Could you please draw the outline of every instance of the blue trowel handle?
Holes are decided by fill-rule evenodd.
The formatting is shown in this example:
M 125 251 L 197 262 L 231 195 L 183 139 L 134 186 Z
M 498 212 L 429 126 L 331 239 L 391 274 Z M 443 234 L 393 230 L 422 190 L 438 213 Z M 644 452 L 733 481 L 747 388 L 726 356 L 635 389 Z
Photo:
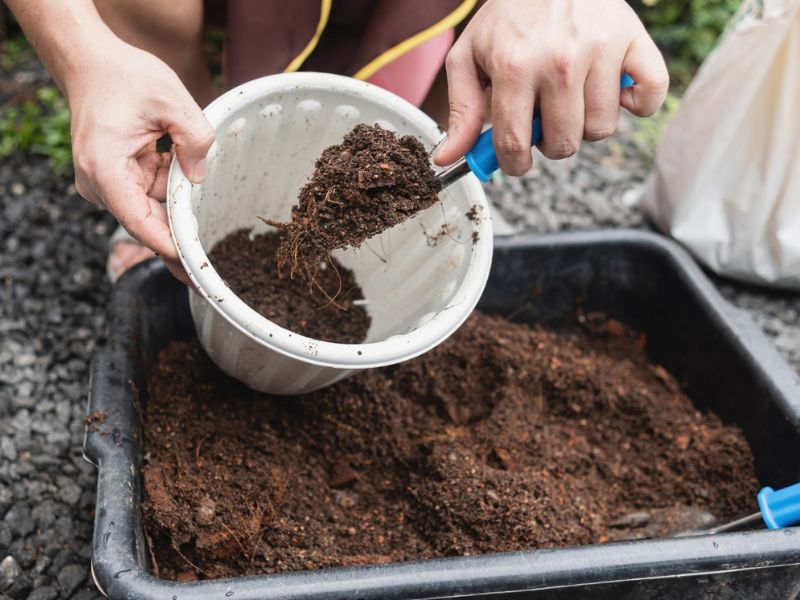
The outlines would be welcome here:
M 492 129 L 490 128 L 481 134 L 472 148 L 465 156 L 469 168 L 481 181 L 486 182 L 499 167 L 492 140 Z M 535 146 L 540 143 L 542 136 L 541 118 L 539 110 L 535 110 L 532 126 L 531 146 Z M 620 84 L 621 90 L 635 85 L 634 81 L 627 73 L 622 75 Z
M 758 502 L 762 517 L 768 528 L 777 529 L 800 523 L 800 482 L 776 491 L 769 487 L 764 487 L 757 496 Z

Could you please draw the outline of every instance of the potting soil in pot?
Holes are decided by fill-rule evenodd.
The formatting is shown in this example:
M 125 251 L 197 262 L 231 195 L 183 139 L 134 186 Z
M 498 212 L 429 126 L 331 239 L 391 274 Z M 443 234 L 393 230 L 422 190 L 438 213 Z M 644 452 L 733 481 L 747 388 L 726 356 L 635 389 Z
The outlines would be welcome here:
M 363 372 L 326 389 L 302 397 L 280 398 L 261 395 L 218 372 L 196 341 L 174 343 L 162 352 L 150 375 L 143 416 L 146 459 L 144 469 L 144 519 L 156 576 L 186 580 L 594 543 L 633 537 L 659 536 L 751 510 L 758 487 L 750 451 L 740 430 L 696 409 L 669 374 L 645 359 L 642 339 L 615 322 L 592 317 L 568 333 L 553 333 L 476 312 L 447 342 L 421 357 L 400 365 Z
M 370 237 L 411 217 L 436 202 L 440 186 L 431 167 L 428 152 L 415 136 L 400 136 L 377 125 L 360 124 L 346 135 L 342 143 L 326 148 L 317 162 L 311 178 L 300 192 L 298 203 L 292 210 L 291 221 L 287 223 L 267 222 L 285 231 L 286 235 L 277 253 L 277 263 L 282 271 L 307 282 L 316 282 L 320 264 L 330 260 L 330 254 L 333 250 L 347 246 L 357 247 Z
M 239 230 L 228 235 L 215 245 L 209 255 L 209 259 L 228 286 L 248 305 L 275 323 L 287 329 L 316 339 L 341 343 L 361 343 L 366 337 L 371 321 L 365 309 L 353 301 L 364 298 L 352 272 L 332 259 L 319 271 L 313 286 L 304 281 L 290 279 L 288 273 L 280 273 L 274 258 L 283 236 L 276 233 L 266 233 L 252 238 L 247 230 Z

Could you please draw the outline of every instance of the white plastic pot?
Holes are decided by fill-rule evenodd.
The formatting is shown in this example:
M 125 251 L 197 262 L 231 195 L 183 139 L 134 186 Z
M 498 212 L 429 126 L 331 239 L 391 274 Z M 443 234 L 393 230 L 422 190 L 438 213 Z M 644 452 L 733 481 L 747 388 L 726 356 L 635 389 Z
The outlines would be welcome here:
M 233 89 L 213 102 L 204 112 L 216 130 L 216 141 L 209 153 L 206 179 L 202 185 L 192 185 L 174 160 L 169 174 L 168 211 L 174 239 L 182 262 L 199 293 L 189 292 L 191 311 L 199 339 L 212 360 L 228 374 L 261 391 L 276 394 L 298 394 L 324 387 L 358 370 L 401 362 L 430 350 L 453 333 L 472 311 L 486 284 L 492 256 L 492 228 L 487 200 L 479 183 L 471 174 L 439 194 L 441 202 L 407 221 L 369 240 L 360 248 L 336 251 L 333 256 L 354 272 L 367 300 L 366 307 L 373 321 L 363 344 L 339 344 L 311 339 L 278 326 L 249 307 L 231 291 L 217 273 L 207 255 L 213 245 L 235 229 L 252 228 L 254 235 L 268 230 L 258 216 L 287 221 L 299 191 L 313 170 L 314 163 L 325 147 L 339 142 L 358 122 L 377 123 L 396 132 L 418 136 L 430 149 L 443 136 L 435 123 L 420 110 L 395 95 L 365 82 L 330 74 L 294 73 L 260 78 Z M 449 232 L 432 245 L 428 237 L 438 233 L 445 223 Z M 471 221 L 465 214 L 477 204 L 477 219 Z

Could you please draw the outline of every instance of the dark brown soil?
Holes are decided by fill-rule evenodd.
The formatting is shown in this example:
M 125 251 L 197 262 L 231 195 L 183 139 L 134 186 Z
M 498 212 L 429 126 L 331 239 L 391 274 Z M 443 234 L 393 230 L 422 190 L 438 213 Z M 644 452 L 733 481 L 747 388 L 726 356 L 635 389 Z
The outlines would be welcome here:
M 274 259 L 283 236 L 276 233 L 263 234 L 251 239 L 249 231 L 241 230 L 228 235 L 214 246 L 209 256 L 214 267 L 229 287 L 248 305 L 280 326 L 315 339 L 343 343 L 361 343 L 366 337 L 371 321 L 363 306 L 355 305 L 353 301 L 364 298 L 352 272 L 331 259 L 324 270 L 318 272 L 316 285 L 310 287 L 279 272 Z
M 94 411 L 88 414 L 84 419 L 84 424 L 89 432 L 94 432 L 99 431 L 99 424 L 103 424 L 107 419 L 107 414 L 102 411 Z
M 97 410 L 90 413 L 84 418 L 84 424 L 88 426 L 99 423 L 104 423 L 107 419 L 107 415 L 105 412 Z
M 430 166 L 429 155 L 420 141 L 412 136 L 400 136 L 377 125 L 360 124 L 346 135 L 342 143 L 324 150 L 309 181 L 300 192 L 298 204 L 293 208 L 290 223 L 268 222 L 285 230 L 287 235 L 278 252 L 278 267 L 308 283 L 316 280 L 320 263 L 326 261 L 333 250 L 349 246 L 358 247 L 368 238 L 411 217 L 436 202 L 440 187 Z
M 716 517 L 732 517 L 750 509 L 758 487 L 751 453 L 739 428 L 722 424 L 716 415 L 698 412 L 665 369 L 646 362 L 641 340 L 614 321 L 570 333 L 552 333 L 476 313 L 449 341 L 424 356 L 398 366 L 364 372 L 327 389 L 299 398 L 262 397 L 216 371 L 196 342 L 175 343 L 163 352 L 150 380 L 143 422 L 146 450 L 144 519 L 159 576 L 183 580 L 571 545 L 643 536 L 660 536 Z

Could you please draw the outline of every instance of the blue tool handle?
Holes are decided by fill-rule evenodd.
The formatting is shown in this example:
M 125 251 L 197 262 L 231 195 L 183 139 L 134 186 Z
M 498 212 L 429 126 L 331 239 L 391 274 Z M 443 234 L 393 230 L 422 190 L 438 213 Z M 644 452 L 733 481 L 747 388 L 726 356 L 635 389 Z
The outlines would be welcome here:
M 492 137 L 492 129 L 490 128 L 481 134 L 472 148 L 465 156 L 466 162 L 473 173 L 483 182 L 488 181 L 494 171 L 500 167 L 494 149 Z M 542 136 L 542 129 L 540 112 L 536 108 L 532 125 L 531 145 L 534 146 L 540 143 Z M 634 81 L 627 73 L 622 75 L 619 88 L 623 89 L 635 85 Z
M 765 487 L 759 492 L 757 497 L 763 520 L 769 529 L 777 529 L 790 526 L 800 522 L 800 482 L 782 489 L 774 490 L 770 487 Z

